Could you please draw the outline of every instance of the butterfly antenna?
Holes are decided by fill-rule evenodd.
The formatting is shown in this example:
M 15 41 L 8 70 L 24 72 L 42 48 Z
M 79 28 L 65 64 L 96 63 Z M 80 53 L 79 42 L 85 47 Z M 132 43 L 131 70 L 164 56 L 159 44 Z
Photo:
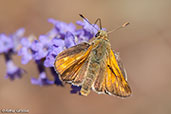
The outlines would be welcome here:
M 82 14 L 79 14 L 81 18 L 82 18 L 87 22 L 94 28 L 98 31 L 99 31 L 96 27 L 91 24 Z
M 94 28 L 97 23 L 98 22 L 99 22 L 100 30 L 102 30 L 102 28 L 101 19 L 99 18 L 98 17 L 94 24 L 94 26 L 93 24 Z
M 125 27 L 131 23 L 127 22 L 125 23 L 119 27 L 110 31 L 106 32 L 109 34 L 120 29 Z

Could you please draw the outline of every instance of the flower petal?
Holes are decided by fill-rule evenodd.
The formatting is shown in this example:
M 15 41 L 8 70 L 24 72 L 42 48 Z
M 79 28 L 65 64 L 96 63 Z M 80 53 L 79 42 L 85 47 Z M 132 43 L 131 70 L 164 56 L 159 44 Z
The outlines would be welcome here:
M 68 48 L 72 47 L 72 46 L 76 45 L 75 40 L 75 38 L 73 34 L 69 32 L 67 32 L 65 36 L 65 47 Z
M 14 64 L 12 60 L 10 60 L 6 62 L 7 68 L 6 74 L 5 78 L 9 78 L 10 80 L 14 80 L 16 78 L 21 78 L 23 73 L 25 72 L 23 71 L 25 70 L 21 69 Z
M 41 72 L 43 73 L 40 73 L 39 78 L 37 79 L 33 77 L 32 79 L 31 77 L 31 83 L 34 85 L 38 85 L 42 86 L 46 85 L 50 85 L 54 84 L 54 81 L 52 81 L 48 80 L 48 79 L 45 72 Z

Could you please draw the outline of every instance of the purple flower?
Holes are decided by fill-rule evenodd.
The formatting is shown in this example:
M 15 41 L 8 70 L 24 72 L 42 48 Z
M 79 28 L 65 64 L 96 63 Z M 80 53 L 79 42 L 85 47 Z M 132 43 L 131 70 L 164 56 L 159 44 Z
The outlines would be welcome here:
M 6 74 L 5 78 L 9 78 L 10 80 L 14 80 L 16 78 L 21 78 L 23 73 L 25 72 L 23 71 L 25 70 L 21 69 L 14 64 L 12 60 L 8 60 L 7 62 L 6 60 L 6 68 L 7 66 Z
M 0 53 L 6 53 L 11 50 L 14 52 L 16 52 L 18 48 L 20 45 L 20 41 L 23 36 L 23 35 L 25 31 L 22 27 L 21 29 L 18 29 L 15 33 L 8 36 L 4 34 L 0 34 Z
M 22 38 L 20 42 L 22 46 L 27 47 L 25 48 L 29 48 L 30 47 L 32 42 L 30 40 L 30 36 L 29 38 L 23 37 L 25 38 Z
M 13 48 L 13 43 L 12 39 L 8 37 L 8 36 L 4 34 L 0 34 L 0 53 L 6 53 Z
M 39 78 L 38 79 L 34 78 L 31 78 L 31 83 L 35 85 L 40 85 L 41 86 L 46 85 L 50 85 L 54 84 L 54 81 L 52 81 L 48 80 L 47 76 L 46 75 L 45 67 L 43 66 L 43 62 L 41 61 L 36 61 L 38 70 L 40 74 L 39 73 Z
M 84 32 L 84 36 L 89 37 L 87 38 L 92 38 L 98 31 L 96 30 L 100 30 L 97 25 L 91 25 L 85 20 L 81 21 L 78 21 L 75 23 L 83 27 L 83 29 L 82 29 Z M 94 26 L 94 27 L 93 28 L 93 26 Z
M 5 77 L 10 79 L 13 80 L 16 78 L 21 78 L 24 72 L 25 71 L 15 65 L 11 58 L 11 54 L 16 54 L 16 51 L 20 57 L 21 55 L 21 60 L 22 64 L 27 64 L 29 61 L 34 60 L 37 66 L 39 73 L 39 77 L 37 78 L 32 77 L 31 79 L 31 83 L 35 85 L 41 85 L 39 86 L 48 85 L 54 85 L 52 84 L 64 86 L 63 85 L 57 74 L 54 69 L 54 64 L 56 56 L 64 50 L 71 47 L 76 45 L 82 42 L 86 42 L 92 38 L 97 33 L 97 29 L 99 30 L 98 26 L 96 25 L 91 25 L 86 21 L 77 21 L 77 25 L 83 27 L 79 29 L 75 28 L 77 27 L 72 23 L 67 23 L 60 21 L 59 21 L 52 19 L 47 20 L 55 26 L 50 30 L 50 31 L 43 35 L 39 35 L 38 40 L 35 36 L 31 35 L 27 37 L 23 36 L 25 31 L 23 28 L 19 29 L 14 33 L 8 36 L 4 34 L 0 34 L 0 53 L 4 54 L 5 56 L 6 63 L 7 67 L 6 75 Z M 49 67 L 53 76 L 54 80 L 49 80 L 46 73 L 45 68 L 45 67 Z M 81 87 L 77 87 L 72 85 L 71 88 L 72 88 L 71 93 L 77 93 L 80 91 Z
M 93 35 L 94 34 L 91 34 L 87 36 L 85 36 L 85 30 L 81 29 L 79 30 L 77 30 L 76 35 L 78 37 L 74 37 L 76 38 L 76 42 L 75 40 L 76 44 L 78 44 L 84 42 L 88 42 L 90 38 L 91 39 Z
M 30 48 L 31 46 L 31 41 L 29 40 L 31 37 L 31 36 L 28 38 L 22 38 L 20 44 L 21 42 L 22 47 L 21 48 L 18 52 L 18 55 L 22 57 L 21 60 L 22 64 L 27 64 L 31 59 L 32 61 L 32 52 Z
M 51 44 L 49 48 L 48 53 L 44 62 L 45 67 L 53 67 L 56 56 L 61 52 L 62 52 L 65 47 L 65 41 L 56 37 L 53 39 L 52 38 Z
M 46 85 L 50 85 L 54 84 L 54 81 L 52 81 L 48 80 L 48 79 L 45 72 L 41 72 L 39 75 L 39 78 L 38 79 L 34 78 L 31 78 L 31 83 L 34 85 L 40 85 L 41 86 Z
M 81 86 L 77 86 L 71 85 L 71 89 L 73 90 L 69 91 L 73 94 L 79 93 L 81 96 L 80 89 L 81 91 Z
M 51 46 L 51 49 L 49 51 L 48 55 L 47 55 L 45 60 L 44 63 L 45 67 L 53 67 L 54 65 L 55 59 L 58 54 L 63 51 L 63 48 L 61 47 Z
M 51 44 L 51 46 L 60 47 L 64 48 L 65 46 L 65 41 L 62 39 L 55 37 L 56 38 L 52 39 Z
M 13 42 L 13 46 L 14 46 L 12 50 L 14 51 L 12 52 L 17 52 L 20 45 L 20 42 L 24 35 L 25 31 L 25 29 L 23 28 L 18 29 L 15 33 L 14 32 L 11 36 L 10 34 L 10 38 L 11 38 Z
M 70 23 L 68 24 L 64 22 L 55 20 L 53 19 L 49 19 L 48 21 L 53 24 L 54 24 L 57 31 L 60 35 L 65 35 L 67 31 L 68 32 L 75 33 L 76 27 L 74 24 Z
M 33 52 L 33 56 L 34 60 L 39 60 L 47 56 L 49 47 L 50 45 L 50 38 L 45 35 L 41 35 L 40 37 L 39 35 L 39 40 L 36 40 L 32 43 L 31 48 Z
M 22 56 L 21 61 L 22 64 L 27 64 L 31 59 L 32 61 L 32 56 L 31 52 L 28 48 L 24 47 L 20 49 L 18 53 L 19 56 Z
M 34 40 L 36 41 L 33 41 L 31 48 L 32 52 L 32 57 L 33 55 L 34 60 L 39 60 L 43 58 L 47 55 L 47 51 L 45 50 L 44 49 L 42 42 L 41 44 L 38 40 Z
M 46 35 L 50 38 L 48 39 L 52 39 L 57 36 L 57 32 L 58 33 L 54 27 L 53 30 L 52 28 L 49 32 L 48 31 Z
M 67 32 L 65 36 L 65 47 L 68 48 L 69 48 L 76 45 L 75 38 L 75 37 L 72 33 L 68 32 Z

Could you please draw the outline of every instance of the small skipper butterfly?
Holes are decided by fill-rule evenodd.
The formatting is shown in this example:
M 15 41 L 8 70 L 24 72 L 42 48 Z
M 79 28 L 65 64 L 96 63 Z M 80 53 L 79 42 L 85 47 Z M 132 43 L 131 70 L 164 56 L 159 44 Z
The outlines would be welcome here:
M 96 28 L 98 31 L 94 38 L 93 38 L 88 42 L 81 43 L 77 45 L 67 49 L 57 55 L 54 65 L 54 67 L 59 76 L 61 80 L 72 84 L 77 86 L 81 86 L 81 88 L 80 93 L 85 96 L 89 94 L 91 89 L 99 94 L 105 94 L 114 95 L 122 97 L 127 97 L 131 95 L 131 90 L 129 86 L 127 81 L 126 72 L 121 62 L 120 57 L 118 53 L 112 51 L 110 42 L 109 41 L 108 37 L 108 33 L 112 33 L 111 32 L 124 27 L 128 25 L 130 23 L 125 23 L 120 27 L 114 30 L 107 32 L 102 30 L 101 24 L 101 20 L 98 18 L 95 23 L 99 21 L 100 25 L 100 31 Z M 84 19 L 95 28 L 84 16 L 80 14 L 80 16 Z

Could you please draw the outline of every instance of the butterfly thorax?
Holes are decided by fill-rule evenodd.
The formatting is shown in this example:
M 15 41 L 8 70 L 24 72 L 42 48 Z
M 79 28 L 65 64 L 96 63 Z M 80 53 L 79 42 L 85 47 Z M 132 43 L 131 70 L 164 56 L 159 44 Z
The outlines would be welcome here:
M 93 55 L 96 57 L 95 58 L 99 59 L 97 58 L 103 58 L 103 56 L 105 56 L 109 53 L 110 53 L 111 46 L 108 38 L 107 32 L 102 30 L 99 30 L 97 34 L 96 33 L 95 38 L 92 38 L 95 40 L 90 41 L 90 45 L 93 45 L 93 48 L 91 53 L 95 53 L 90 55 L 94 56 Z
M 100 61 L 104 56 L 108 56 L 107 55 L 110 51 L 110 47 L 111 49 L 109 40 L 102 38 L 97 38 L 96 40 L 92 41 L 93 48 L 90 54 L 92 55 L 92 58 L 93 56 L 96 60 Z

